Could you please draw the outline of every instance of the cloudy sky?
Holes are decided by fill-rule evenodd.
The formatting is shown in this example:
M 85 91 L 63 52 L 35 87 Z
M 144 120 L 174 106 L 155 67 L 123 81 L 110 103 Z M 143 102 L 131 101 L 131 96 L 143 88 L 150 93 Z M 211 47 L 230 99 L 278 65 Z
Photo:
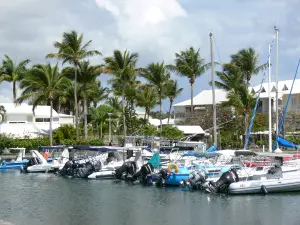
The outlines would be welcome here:
M 300 7 L 300 1 L 294 0 L 212 0 L 208 1 L 200 0 L 50 0 L 46 1 L 36 0 L 0 0 L 0 61 L 5 53 L 17 61 L 28 58 L 34 63 L 41 63 L 46 62 L 45 55 L 50 52 L 54 52 L 53 42 L 61 40 L 62 32 L 74 30 L 84 34 L 85 40 L 93 40 L 91 47 L 100 50 L 104 56 L 109 56 L 114 49 L 127 49 L 140 53 L 139 66 L 145 66 L 151 62 L 164 61 L 171 64 L 174 59 L 174 53 L 192 46 L 201 49 L 201 55 L 206 61 L 210 61 L 209 42 L 209 31 L 213 32 L 216 40 L 215 61 L 226 62 L 230 55 L 242 48 L 253 47 L 258 51 L 262 64 L 267 61 L 268 46 L 273 38 L 275 24 L 280 28 L 279 52 L 280 62 L 280 79 L 291 79 L 295 70 L 300 51 L 300 17 L 297 11 Z M 0 86 L 0 102 L 11 101 L 12 97 L 11 84 L 3 83 Z M 210 72 L 195 81 L 195 94 L 205 89 L 209 88 Z M 180 76 L 179 81 L 184 90 L 176 102 L 188 99 L 190 92 L 188 80 Z M 102 57 L 91 58 L 93 63 L 102 63 Z M 261 75 L 253 79 L 252 85 L 260 83 Z M 101 79 L 105 85 L 109 77 L 104 75 Z M 166 101 L 163 108 L 167 108 Z

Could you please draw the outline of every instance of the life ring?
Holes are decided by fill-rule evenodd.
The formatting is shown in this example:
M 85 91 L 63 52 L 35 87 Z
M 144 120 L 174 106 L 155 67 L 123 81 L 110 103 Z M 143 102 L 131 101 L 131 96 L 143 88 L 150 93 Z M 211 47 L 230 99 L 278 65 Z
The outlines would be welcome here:
M 172 169 L 175 169 L 175 173 L 178 173 L 179 170 L 177 165 L 175 164 L 170 164 L 168 167 L 168 173 L 172 173 Z

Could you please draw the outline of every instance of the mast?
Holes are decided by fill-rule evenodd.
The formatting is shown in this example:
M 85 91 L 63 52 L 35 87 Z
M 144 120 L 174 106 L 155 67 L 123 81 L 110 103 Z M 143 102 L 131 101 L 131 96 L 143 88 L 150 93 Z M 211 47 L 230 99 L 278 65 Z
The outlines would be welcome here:
M 278 130 L 279 125 L 278 123 L 279 121 L 278 116 L 279 118 L 278 107 L 278 65 L 279 67 L 278 58 L 278 35 L 279 29 L 275 26 L 276 40 L 276 137 L 278 137 L 279 133 L 278 135 Z M 278 143 L 276 139 L 276 150 L 278 147 Z
M 271 98 L 271 64 L 270 59 L 271 59 L 270 55 L 271 47 L 269 44 L 269 57 L 268 64 L 269 68 L 268 81 L 268 94 L 269 100 L 268 98 L 269 102 L 269 152 L 272 152 L 272 115 Z
M 212 91 L 213 109 L 213 137 L 214 145 L 217 146 L 217 132 L 216 115 L 216 111 L 215 94 L 215 80 L 214 63 L 213 45 L 213 34 L 211 31 L 209 35 L 210 37 L 210 43 L 211 61 L 211 67 L 212 85 Z

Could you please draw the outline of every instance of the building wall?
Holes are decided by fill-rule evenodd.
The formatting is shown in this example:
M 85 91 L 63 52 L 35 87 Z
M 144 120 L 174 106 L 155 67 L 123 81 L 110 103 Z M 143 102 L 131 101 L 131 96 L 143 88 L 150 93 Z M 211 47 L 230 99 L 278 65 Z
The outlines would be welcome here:
M 59 123 L 63 125 L 64 124 L 74 124 L 74 117 L 60 117 L 59 119 Z

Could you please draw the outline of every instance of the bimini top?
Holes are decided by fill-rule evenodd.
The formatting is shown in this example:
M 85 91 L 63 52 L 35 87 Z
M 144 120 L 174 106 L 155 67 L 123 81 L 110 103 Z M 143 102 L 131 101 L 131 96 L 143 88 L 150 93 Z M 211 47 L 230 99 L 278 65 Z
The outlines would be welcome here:
M 258 153 L 259 156 L 270 157 L 293 157 L 293 156 L 292 154 L 282 153 L 276 153 L 268 152 L 264 152 L 262 153 Z
M 116 151 L 124 149 L 122 147 L 110 146 L 96 146 L 80 145 L 75 145 L 74 144 L 73 149 L 82 150 L 90 151 L 105 152 Z
M 60 150 L 64 148 L 66 146 L 61 145 L 59 146 L 41 146 L 40 145 L 39 150 Z
M 257 156 L 257 153 L 249 150 L 236 150 L 235 152 L 235 156 L 243 156 L 241 155 L 246 156 Z

